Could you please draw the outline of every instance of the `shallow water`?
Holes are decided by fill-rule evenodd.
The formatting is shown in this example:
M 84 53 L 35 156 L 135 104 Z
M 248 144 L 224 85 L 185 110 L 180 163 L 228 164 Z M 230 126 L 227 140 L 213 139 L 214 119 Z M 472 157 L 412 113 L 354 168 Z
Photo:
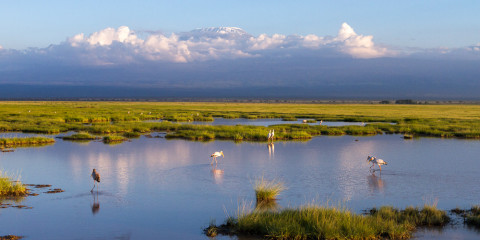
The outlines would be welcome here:
M 319 120 L 315 123 L 303 123 L 303 120 L 309 120 L 307 119 L 299 119 L 295 121 L 284 121 L 280 118 L 262 119 L 248 119 L 242 118 L 232 119 L 218 118 L 214 118 L 214 122 L 203 122 L 199 121 L 189 122 L 180 122 L 184 124 L 205 125 L 246 125 L 259 126 L 263 126 L 267 127 L 272 125 L 287 124 L 305 124 L 314 125 L 337 126 L 344 126 L 353 125 L 362 126 L 365 124 L 361 122 L 338 122 L 340 121 L 331 122 L 323 121 L 322 124 Z M 145 122 L 160 122 L 163 120 L 149 120 Z
M 28 197 L 21 203 L 34 209 L 22 209 L 10 208 L 0 210 L 0 235 L 12 234 L 26 236 L 30 239 L 148 239 L 154 237 L 160 239 L 208 239 L 201 232 L 212 220 L 222 224 L 228 214 L 233 215 L 241 204 L 251 205 L 254 200 L 253 184 L 256 178 L 277 179 L 283 181 L 288 188 L 280 197 L 279 205 L 293 207 L 314 201 L 319 204 L 342 204 L 359 213 L 365 209 L 383 205 L 392 205 L 402 208 L 409 205 L 420 206 L 426 203 L 438 202 L 438 208 L 447 210 L 457 207 L 468 208 L 480 201 L 480 185 L 478 179 L 480 167 L 480 141 L 431 138 L 404 140 L 398 135 L 379 135 L 370 137 L 343 136 L 339 137 L 316 137 L 306 142 L 275 142 L 273 149 L 265 143 L 236 143 L 229 141 L 197 142 L 144 137 L 117 145 L 107 145 L 100 142 L 80 143 L 58 140 L 54 145 L 32 148 L 18 148 L 14 153 L 0 153 L 0 168 L 14 175 L 20 175 L 23 183 L 52 184 L 52 188 L 62 188 L 66 192 L 54 194 L 43 193 L 46 189 L 34 189 L 41 195 Z M 420 239 L 474 239 L 480 237 L 477 231 L 460 226 L 446 228 L 440 234 L 437 230 L 420 231 L 415 235 Z M 388 162 L 381 173 L 371 174 L 365 157 L 372 154 Z M 93 185 L 90 175 L 93 168 L 97 169 L 101 175 L 100 191 L 96 194 L 89 193 Z M 223 149 L 226 158 L 219 159 L 218 168 L 212 169 L 210 154 Z M 230 239 L 228 236 L 216 239 Z

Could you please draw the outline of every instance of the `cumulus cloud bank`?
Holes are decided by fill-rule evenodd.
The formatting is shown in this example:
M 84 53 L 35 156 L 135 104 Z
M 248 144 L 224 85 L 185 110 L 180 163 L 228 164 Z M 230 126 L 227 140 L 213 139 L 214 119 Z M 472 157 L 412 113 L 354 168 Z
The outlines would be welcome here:
M 62 46 L 68 46 L 83 53 L 80 56 L 98 64 L 103 64 L 133 61 L 137 59 L 172 62 L 188 62 L 225 59 L 232 59 L 262 56 L 266 50 L 278 50 L 285 51 L 299 49 L 313 49 L 331 48 L 355 58 L 374 58 L 392 55 L 393 52 L 375 45 L 373 41 L 373 36 L 358 35 L 347 23 L 343 23 L 336 37 L 324 37 L 313 35 L 288 35 L 275 34 L 271 35 L 263 34 L 256 37 L 249 34 L 240 28 L 230 27 L 209 28 L 199 29 L 184 33 L 173 33 L 169 35 L 154 32 L 143 39 L 125 25 L 117 29 L 107 28 L 87 36 L 81 33 L 69 38 Z M 120 59 L 115 59 L 119 55 L 124 56 Z

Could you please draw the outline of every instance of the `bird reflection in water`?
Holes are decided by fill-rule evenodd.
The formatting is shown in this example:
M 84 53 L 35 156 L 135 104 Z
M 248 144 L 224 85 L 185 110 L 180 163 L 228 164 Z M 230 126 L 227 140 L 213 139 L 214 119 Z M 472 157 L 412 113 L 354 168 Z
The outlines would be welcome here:
M 269 153 L 269 157 L 272 158 L 274 155 L 274 143 L 272 143 L 274 142 L 270 143 L 267 145 Z
M 217 184 L 221 184 L 223 180 L 224 170 L 220 169 L 218 169 L 216 165 L 214 167 L 213 165 L 212 172 L 214 180 L 215 183 Z
M 383 191 L 385 184 L 384 180 L 382 180 L 381 175 L 377 176 L 376 177 L 375 173 L 373 173 L 367 177 L 369 187 L 372 192 L 383 192 Z
M 94 215 L 98 213 L 100 209 L 100 206 L 98 198 L 98 192 L 94 193 L 92 193 L 92 195 L 94 199 L 93 204 L 91 206 L 92 214 Z

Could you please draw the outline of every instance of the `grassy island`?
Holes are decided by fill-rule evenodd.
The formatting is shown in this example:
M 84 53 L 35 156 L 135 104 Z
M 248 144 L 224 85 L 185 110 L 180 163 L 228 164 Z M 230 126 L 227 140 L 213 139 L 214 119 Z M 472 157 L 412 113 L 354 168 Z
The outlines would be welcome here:
M 218 226 L 211 224 L 205 231 L 206 234 L 215 235 L 218 233 L 223 234 L 247 234 L 272 239 L 386 239 L 405 239 L 410 238 L 416 227 L 442 226 L 451 221 L 444 211 L 439 210 L 433 206 L 424 206 L 422 209 L 411 207 L 401 210 L 391 207 L 382 207 L 378 209 L 373 209 L 366 215 L 360 215 L 343 208 L 316 206 L 318 205 L 308 205 L 297 209 L 287 208 L 280 211 L 254 211 L 246 213 L 240 212 L 236 218 L 228 218 L 225 224 Z
M 0 147 L 10 147 L 25 146 L 38 145 L 54 143 L 56 141 L 52 138 L 42 137 L 27 137 L 23 138 L 0 138 Z

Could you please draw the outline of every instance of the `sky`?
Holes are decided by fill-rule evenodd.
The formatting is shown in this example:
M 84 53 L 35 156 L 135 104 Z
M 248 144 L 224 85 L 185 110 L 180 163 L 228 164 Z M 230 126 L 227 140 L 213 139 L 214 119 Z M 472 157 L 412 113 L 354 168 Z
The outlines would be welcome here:
M 136 31 L 151 31 L 174 32 L 189 31 L 196 28 L 211 27 L 239 27 L 254 35 L 265 33 L 270 35 L 275 33 L 287 35 L 296 34 L 335 35 L 338 28 L 343 22 L 349 23 L 358 31 L 373 35 L 377 41 L 394 46 L 405 47 L 460 47 L 476 44 L 480 41 L 480 21 L 478 13 L 480 2 L 476 0 L 453 1 L 449 0 L 405 0 L 401 1 L 385 0 L 347 0 L 325 1 L 311 0 L 297 1 L 273 0 L 251 1 L 201 0 L 171 1 L 158 1 L 154 0 L 134 1 L 109 0 L 95 1 L 91 0 L 75 1 L 49 0 L 45 1 L 24 0 L 22 1 L 3 1 L 0 5 L 0 44 L 5 48 L 22 49 L 30 47 L 44 47 L 61 42 L 70 36 L 80 33 L 90 34 L 108 27 L 128 26 Z
M 39 1 L 25 0 L 21 1 L 3 1 L 0 6 L 0 84 L 42 86 L 101 86 L 187 89 L 194 87 L 233 89 L 262 93 L 259 88 L 279 87 L 276 96 L 280 97 L 291 87 L 299 88 L 298 94 L 303 95 L 304 89 L 313 89 L 311 97 L 368 97 L 379 91 L 378 97 L 429 97 L 474 98 L 478 97 L 474 90 L 480 90 L 479 66 L 480 60 L 480 0 L 455 1 L 447 0 L 400 1 L 380 0 L 294 1 L 272 0 L 254 1 L 196 0 L 178 1 L 113 1 L 109 0 L 95 1 Z M 353 91 L 361 88 L 364 94 Z M 472 93 L 463 94 L 467 89 Z

